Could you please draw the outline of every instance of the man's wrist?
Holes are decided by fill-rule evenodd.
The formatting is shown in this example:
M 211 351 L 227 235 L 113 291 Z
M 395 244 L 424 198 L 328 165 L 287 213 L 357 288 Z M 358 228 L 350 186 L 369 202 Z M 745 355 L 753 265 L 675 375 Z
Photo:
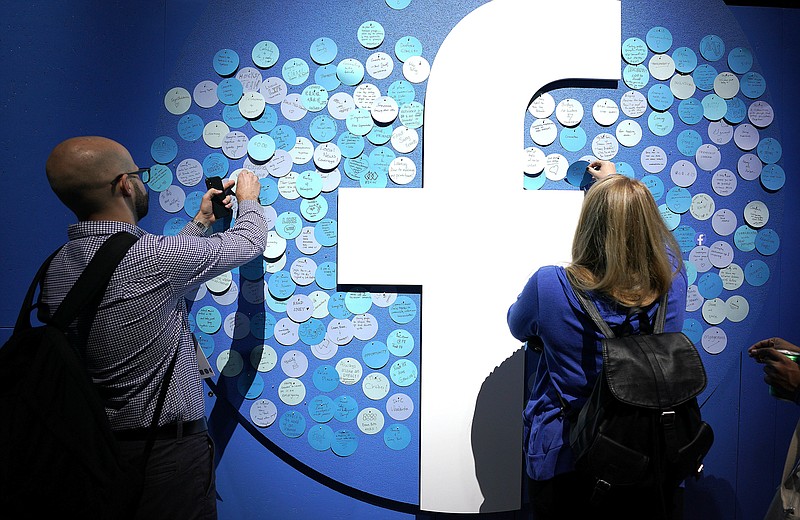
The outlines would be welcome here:
M 211 223 L 199 216 L 196 216 L 191 222 L 195 225 L 204 233 L 211 227 Z

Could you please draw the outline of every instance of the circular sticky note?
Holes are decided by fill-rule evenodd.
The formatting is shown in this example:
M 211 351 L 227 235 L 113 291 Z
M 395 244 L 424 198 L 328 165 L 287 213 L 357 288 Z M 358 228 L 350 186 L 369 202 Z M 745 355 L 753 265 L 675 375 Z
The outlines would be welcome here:
M 743 321 L 749 313 L 749 302 L 743 296 L 737 295 L 732 296 L 725 302 L 727 307 L 727 312 L 726 316 L 729 321 L 737 323 Z
M 763 95 L 766 89 L 766 82 L 762 75 L 756 72 L 751 71 L 743 75 L 740 81 L 740 89 L 745 96 L 751 99 L 755 99 Z
M 402 393 L 396 393 L 388 398 L 386 404 L 386 409 L 389 416 L 393 419 L 399 421 L 408 419 L 413 414 L 414 408 L 414 402 L 409 395 Z
M 318 424 L 310 427 L 307 438 L 310 445 L 317 451 L 325 451 L 331 448 L 335 435 L 332 429 L 327 424 Z
M 288 410 L 281 417 L 279 423 L 280 430 L 286 437 L 295 438 L 302 436 L 305 431 L 306 425 L 306 421 L 302 414 L 293 410 Z
M 723 41 L 719 36 L 711 34 L 703 37 L 700 42 L 699 49 L 702 56 L 709 61 L 716 61 L 722 58 L 725 54 L 725 45 Z
M 312 376 L 312 382 L 317 389 L 323 392 L 330 392 L 339 386 L 339 374 L 333 366 L 329 365 L 322 365 L 316 368 Z M 328 351 L 330 349 L 311 349 L 319 359 L 318 352 L 323 354 L 323 358 L 328 359 L 333 356 L 327 357 Z M 332 349 L 334 353 L 338 350 L 334 344 Z
M 304 60 L 300 58 L 292 58 L 285 62 L 282 68 L 282 76 L 286 83 L 295 86 L 300 85 L 306 82 L 310 74 L 310 69 L 308 63 Z
M 647 101 L 644 95 L 636 90 L 632 90 L 623 94 L 620 100 L 620 108 L 625 115 L 632 118 L 637 118 L 644 114 L 647 108 Z
M 334 434 L 334 438 L 331 445 L 331 450 L 337 455 L 341 457 L 346 457 L 352 455 L 356 450 L 358 446 L 358 439 L 354 433 L 348 430 L 343 429 L 335 432 Z
M 639 38 L 632 37 L 625 40 L 622 45 L 622 55 L 624 60 L 629 64 L 636 65 L 643 63 L 647 55 L 647 46 L 645 42 Z
M 561 124 L 566 127 L 573 127 L 579 124 L 583 118 L 584 112 L 583 107 L 579 101 L 570 97 L 559 102 L 555 109 L 556 117 Z
M 658 26 L 652 28 L 647 32 L 645 40 L 651 51 L 655 53 L 663 53 L 669 50 L 673 42 L 673 37 L 670 31 L 663 27 Z
M 776 191 L 782 188 L 785 183 L 786 177 L 784 169 L 780 166 L 776 164 L 767 164 L 762 170 L 760 177 L 760 180 L 763 187 L 769 191 Z
M 734 243 L 739 250 L 746 252 L 753 251 L 755 248 L 755 242 L 757 234 L 757 231 L 745 225 L 738 227 L 734 235 Z
M 399 324 L 406 324 L 412 321 L 417 315 L 417 306 L 411 298 L 407 296 L 399 296 L 393 304 L 389 308 L 389 314 L 393 321 Z
M 615 134 L 617 139 L 620 144 L 626 147 L 632 147 L 637 145 L 642 139 L 642 130 L 640 125 L 635 121 L 629 119 L 619 123 L 616 129 Z
M 273 42 L 265 40 L 256 44 L 252 49 L 251 56 L 254 64 L 263 69 L 271 68 L 277 61 L 279 57 L 279 49 Z
M 546 92 L 540 94 L 532 100 L 528 108 L 529 113 L 533 116 L 540 119 L 549 118 L 553 113 L 555 109 L 555 101 L 551 94 Z
M 676 48 L 673 52 L 672 57 L 675 65 L 675 69 L 682 74 L 689 74 L 696 68 L 698 63 L 697 56 L 691 48 L 685 46 Z
M 252 403 L 250 410 L 250 418 L 255 425 L 262 428 L 268 427 L 274 423 L 277 417 L 277 408 L 273 402 L 268 399 L 261 399 Z
M 228 49 L 221 49 L 213 56 L 213 66 L 215 71 L 221 76 L 229 76 L 235 72 L 239 65 L 239 56 L 234 50 Z
M 717 234 L 721 236 L 728 236 L 735 232 L 737 225 L 737 218 L 735 213 L 728 209 L 720 209 L 713 214 L 712 221 L 712 227 Z
M 759 230 L 756 235 L 755 244 L 756 250 L 763 255 L 770 256 L 778 251 L 780 244 L 780 239 L 778 234 L 772 229 L 765 228 Z
M 720 278 L 722 279 L 724 289 L 730 291 L 738 289 L 744 281 L 744 272 L 741 267 L 734 263 L 732 263 L 719 271 Z
M 387 447 L 395 451 L 399 451 L 404 449 L 411 443 L 411 432 L 404 424 L 391 424 L 384 432 L 384 441 Z
M 235 377 L 239 375 L 243 369 L 244 363 L 240 353 L 234 350 L 223 350 L 218 356 L 216 362 L 216 366 L 222 376 L 231 377 Z
M 390 383 L 388 378 L 384 375 L 378 372 L 373 372 L 364 377 L 362 384 L 362 389 L 366 397 L 372 400 L 380 400 L 388 395 L 390 388 Z
M 421 56 L 423 49 L 422 45 L 418 39 L 412 36 L 405 36 L 397 41 L 394 48 L 396 57 L 402 62 L 404 62 L 408 59 L 414 56 Z
M 190 93 L 184 87 L 174 87 L 165 94 L 164 101 L 165 108 L 173 115 L 181 115 L 187 112 L 191 106 L 192 98 Z
M 273 347 L 263 344 L 253 348 L 250 355 L 250 363 L 258 372 L 270 372 L 277 364 L 277 354 Z
M 724 330 L 715 326 L 709 328 L 703 332 L 701 343 L 704 350 L 710 354 L 718 354 L 724 350 L 727 345 L 727 336 Z
M 675 98 L 682 100 L 690 98 L 693 96 L 696 91 L 696 86 L 693 77 L 690 75 L 676 74 L 670 78 L 669 88 Z
M 362 46 L 368 49 L 373 49 L 378 47 L 383 43 L 385 36 L 385 31 L 383 27 L 379 22 L 370 20 L 361 24 L 357 32 L 357 39 Z
M 703 119 L 703 107 L 701 102 L 693 98 L 689 98 L 681 101 L 678 108 L 678 114 L 682 122 L 691 125 L 696 124 Z
M 416 364 L 412 361 L 408 359 L 401 359 L 391 364 L 390 371 L 391 380 L 397 385 L 401 387 L 407 387 L 416 382 L 418 375 L 418 370 Z
M 661 148 L 657 146 L 649 146 L 643 150 L 640 156 L 640 160 L 643 168 L 649 173 L 655 174 L 661 172 L 666 167 L 667 161 L 667 157 L 665 151 Z

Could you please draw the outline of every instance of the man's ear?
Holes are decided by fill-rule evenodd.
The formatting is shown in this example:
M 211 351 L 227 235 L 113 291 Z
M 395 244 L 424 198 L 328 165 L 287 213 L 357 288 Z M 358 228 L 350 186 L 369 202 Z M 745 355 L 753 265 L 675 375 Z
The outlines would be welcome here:
M 119 184 L 120 193 L 126 197 L 131 197 L 134 192 L 134 188 L 132 184 L 132 180 L 129 175 L 124 175 Z

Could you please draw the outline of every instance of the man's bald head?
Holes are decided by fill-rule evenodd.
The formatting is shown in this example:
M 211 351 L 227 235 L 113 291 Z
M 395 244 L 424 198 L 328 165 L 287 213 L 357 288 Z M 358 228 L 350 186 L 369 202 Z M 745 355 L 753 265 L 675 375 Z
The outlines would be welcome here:
M 108 205 L 113 203 L 112 181 L 118 174 L 136 170 L 136 166 L 129 152 L 120 144 L 110 139 L 96 136 L 74 137 L 62 142 L 53 149 L 46 163 L 46 173 L 52 189 L 62 202 L 81 219 L 95 213 L 103 211 Z

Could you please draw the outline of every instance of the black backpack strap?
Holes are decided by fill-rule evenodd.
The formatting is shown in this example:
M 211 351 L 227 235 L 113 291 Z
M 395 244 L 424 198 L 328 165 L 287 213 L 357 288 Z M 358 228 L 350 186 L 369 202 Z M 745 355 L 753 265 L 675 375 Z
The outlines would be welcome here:
M 63 247 L 62 245 L 48 257 L 39 268 L 31 283 L 21 306 L 14 329 L 16 333 L 25 328 L 30 328 L 30 314 L 35 306 L 33 300 L 37 289 L 41 284 L 46 273 L 53 259 Z
M 128 232 L 123 231 L 114 234 L 103 243 L 94 255 L 92 259 L 52 316 L 48 323 L 64 331 L 85 308 L 97 298 L 101 297 L 105 290 L 115 269 L 132 245 L 137 241 L 138 237 Z

